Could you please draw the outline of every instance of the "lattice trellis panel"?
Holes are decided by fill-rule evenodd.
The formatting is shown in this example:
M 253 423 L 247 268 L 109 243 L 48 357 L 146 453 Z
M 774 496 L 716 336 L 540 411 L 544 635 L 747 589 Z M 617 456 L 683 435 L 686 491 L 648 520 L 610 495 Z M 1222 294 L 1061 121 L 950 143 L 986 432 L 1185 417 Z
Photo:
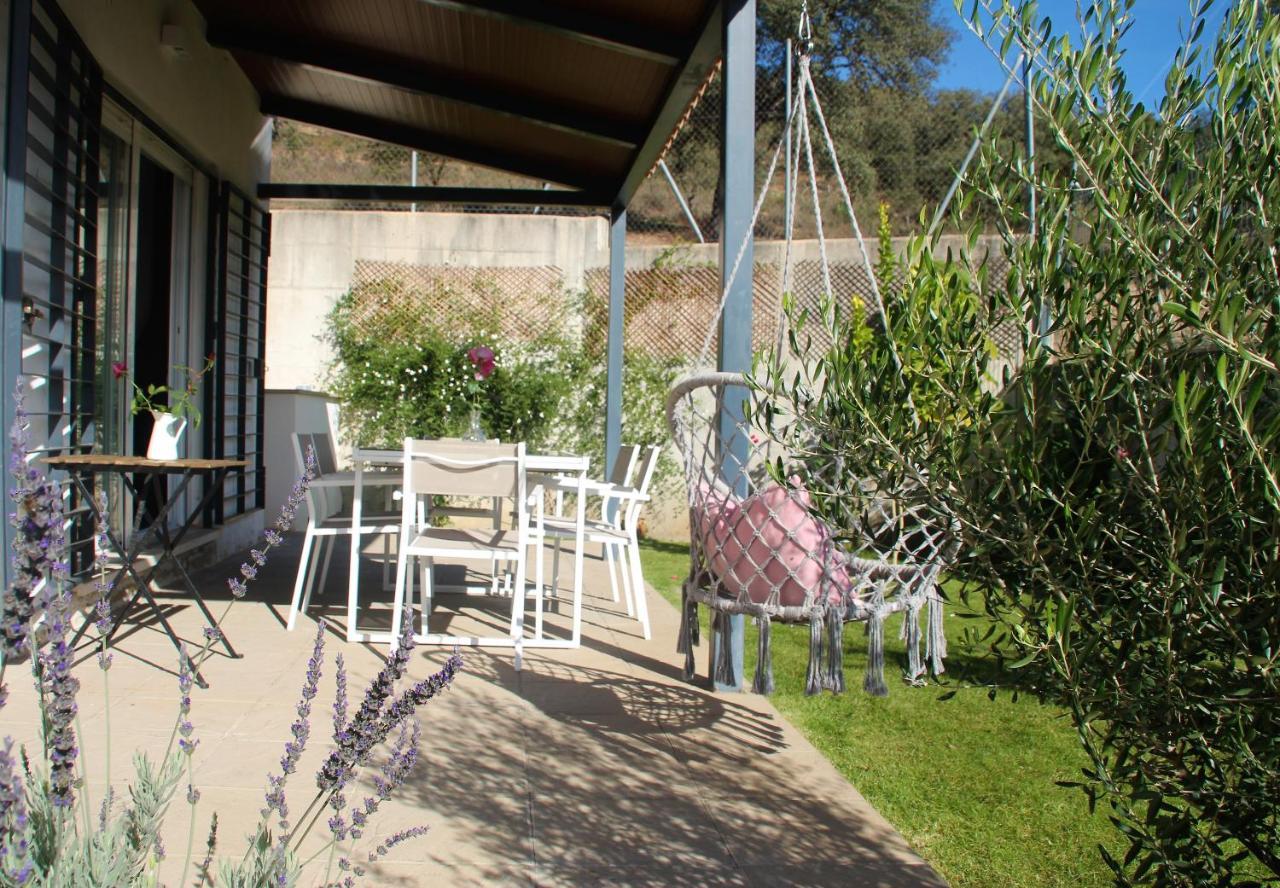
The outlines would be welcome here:
M 626 270 L 625 287 L 626 297 L 624 347 L 628 353 L 675 360 L 689 360 L 700 353 L 708 329 L 713 325 L 721 293 L 720 272 L 711 265 L 633 269 Z M 780 310 L 779 271 L 773 264 L 759 263 L 755 267 L 753 287 L 753 349 L 772 347 L 775 340 Z M 587 271 L 586 279 L 593 306 L 607 305 L 608 281 L 607 268 Z
M 550 266 L 474 267 L 416 265 L 396 262 L 356 260 L 352 283 L 354 298 L 350 318 L 356 334 L 395 338 L 426 318 L 478 320 L 492 326 L 495 334 L 506 340 L 534 340 L 545 334 L 565 333 L 571 321 L 571 307 L 560 268 Z

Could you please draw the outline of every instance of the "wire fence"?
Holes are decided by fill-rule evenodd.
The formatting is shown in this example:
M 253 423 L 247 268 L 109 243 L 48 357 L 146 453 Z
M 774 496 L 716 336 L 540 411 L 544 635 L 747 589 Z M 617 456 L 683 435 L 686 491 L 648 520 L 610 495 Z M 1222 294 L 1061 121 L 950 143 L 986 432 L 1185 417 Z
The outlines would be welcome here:
M 917 233 L 922 210 L 929 216 L 944 199 L 980 126 L 991 113 L 989 132 L 993 137 L 1023 142 L 1027 131 L 1024 102 L 1016 90 L 994 105 L 991 94 L 961 89 L 922 91 L 861 89 L 839 78 L 815 78 L 814 83 L 864 234 L 873 234 L 883 205 L 892 235 Z M 721 114 L 722 89 L 717 71 L 687 113 L 664 155 L 628 205 L 628 242 L 651 244 L 717 242 L 719 237 Z M 541 188 L 549 184 L 474 166 L 443 157 L 282 119 L 276 124 L 272 180 L 285 182 Z M 814 179 L 811 183 L 803 150 L 793 143 L 770 183 L 754 233 L 759 241 L 786 237 L 788 189 L 794 186 L 793 237 L 815 238 L 817 217 L 827 220 L 827 236 L 850 236 L 833 165 L 816 133 L 813 146 Z M 770 158 L 785 135 L 788 98 L 797 87 L 783 72 L 762 72 L 756 82 L 756 141 L 757 187 L 761 187 Z M 385 203 L 365 201 L 276 201 L 274 205 L 332 209 L 564 215 L 597 215 L 599 210 L 559 207 Z M 1041 147 L 1041 162 L 1053 162 Z

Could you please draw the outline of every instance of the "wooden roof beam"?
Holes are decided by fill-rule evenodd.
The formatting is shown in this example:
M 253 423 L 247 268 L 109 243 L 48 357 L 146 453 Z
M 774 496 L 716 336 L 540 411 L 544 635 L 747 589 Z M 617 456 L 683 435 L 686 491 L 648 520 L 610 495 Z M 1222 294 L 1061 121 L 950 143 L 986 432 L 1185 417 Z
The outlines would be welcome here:
M 577 165 L 567 165 L 555 160 L 527 156 L 406 124 L 317 102 L 271 93 L 265 93 L 259 98 L 262 113 L 291 119 L 480 165 L 589 192 L 599 192 L 608 184 L 586 173 Z
M 257 55 L 359 82 L 388 86 L 418 95 L 442 99 L 569 133 L 633 148 L 646 136 L 648 130 L 635 124 L 511 91 L 489 87 L 447 72 L 411 66 L 331 41 L 211 22 L 207 34 L 208 42 L 213 46 L 235 52 Z
M 591 45 L 669 65 L 677 65 L 689 51 L 689 40 L 682 36 L 609 17 L 520 0 L 417 0 L 431 6 L 501 20 L 520 27 L 532 28 Z
M 459 204 L 476 205 L 570 207 L 601 208 L 608 204 L 607 192 L 589 193 L 575 190 L 481 187 L 458 187 L 309 183 L 285 183 L 271 182 L 258 185 L 258 197 L 264 199 L 286 199 Z

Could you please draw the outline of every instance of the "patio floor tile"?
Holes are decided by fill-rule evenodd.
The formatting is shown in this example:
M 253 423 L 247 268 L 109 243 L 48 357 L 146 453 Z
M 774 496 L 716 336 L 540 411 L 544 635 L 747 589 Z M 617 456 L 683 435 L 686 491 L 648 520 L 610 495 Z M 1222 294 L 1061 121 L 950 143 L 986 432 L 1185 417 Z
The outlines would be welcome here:
M 574 650 L 526 650 L 525 668 L 517 674 L 510 649 L 462 649 L 464 665 L 451 690 L 422 708 L 422 760 L 413 778 L 378 812 L 355 848 L 359 860 L 400 830 L 427 824 L 428 835 L 396 845 L 370 869 L 369 885 L 649 886 L 690 885 L 936 886 L 943 884 L 850 784 L 761 696 L 716 693 L 682 680 L 674 643 L 678 614 L 655 594 L 648 596 L 654 639 L 643 641 L 638 626 L 610 596 L 604 563 L 587 557 L 582 648 Z M 197 808 L 194 858 L 201 858 L 211 813 L 219 812 L 219 853 L 240 855 L 258 823 L 267 774 L 278 772 L 319 624 L 324 625 L 327 660 L 310 712 L 310 740 L 287 793 L 295 817 L 315 795 L 314 773 L 332 748 L 335 653 L 344 657 L 352 712 L 384 662 L 386 645 L 345 643 L 346 570 L 335 570 L 293 632 L 284 629 L 300 540 L 294 535 L 273 555 L 246 599 L 233 607 L 224 628 L 243 658 L 216 652 L 201 667 L 211 687 L 193 692 L 192 720 L 200 743 L 192 763 L 202 796 Z M 175 649 L 144 612 L 120 631 L 110 672 L 111 778 L 122 793 L 135 746 L 159 756 L 170 735 L 178 701 Z M 90 792 L 100 800 L 105 772 L 104 680 L 88 641 L 79 649 L 80 712 Z M 34 693 L 14 669 L 3 731 L 28 744 L 36 738 Z M 457 628 L 502 625 L 509 600 L 452 599 L 439 617 Z M 165 826 L 165 882 L 176 883 L 189 827 L 184 778 Z M 193 651 L 202 643 L 202 617 L 189 600 L 175 595 L 159 597 L 164 613 Z M 237 557 L 195 576 L 216 613 L 227 605 L 225 579 L 240 565 Z M 410 656 L 409 676 L 418 681 L 439 669 L 450 651 L 423 645 Z M 390 624 L 384 594 L 360 611 L 361 624 Z M 346 793 L 348 806 L 360 804 L 373 787 L 368 776 Z M 549 632 L 568 633 L 569 607 L 547 616 Z M 307 840 L 307 851 L 324 847 L 327 811 Z M 374 589 L 382 578 L 372 561 L 361 578 Z M 324 854 L 300 884 L 323 876 Z M 334 563 L 346 568 L 346 551 L 339 546 Z

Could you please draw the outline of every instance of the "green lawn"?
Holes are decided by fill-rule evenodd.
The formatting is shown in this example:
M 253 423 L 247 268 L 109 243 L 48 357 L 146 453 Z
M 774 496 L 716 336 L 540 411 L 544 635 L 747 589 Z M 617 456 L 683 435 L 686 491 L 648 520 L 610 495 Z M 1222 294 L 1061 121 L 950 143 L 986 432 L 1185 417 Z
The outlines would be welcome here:
M 899 619 L 886 624 L 888 698 L 873 698 L 860 690 L 867 649 L 864 634 L 851 625 L 845 631 L 846 694 L 805 697 L 803 687 L 808 654 L 808 627 L 777 626 L 774 630 L 775 705 L 811 741 L 953 886 L 1071 886 L 1075 888 L 1111 885 L 1110 875 L 1096 848 L 1103 841 L 1114 851 L 1117 845 L 1102 807 L 1092 816 L 1080 791 L 1055 786 L 1055 781 L 1077 779 L 1085 762 L 1069 720 L 1060 712 L 1000 688 L 995 701 L 989 700 L 990 665 L 965 655 L 960 640 L 964 624 L 977 622 L 959 618 L 960 604 L 948 609 L 947 632 L 951 649 L 944 686 L 911 687 L 896 679 L 905 664 L 905 650 L 898 638 Z M 687 545 L 648 541 L 641 544 L 645 578 L 668 600 L 678 606 L 681 583 L 688 570 Z M 749 623 L 746 651 L 748 683 L 754 667 L 754 632 Z M 706 631 L 697 653 L 699 672 L 706 675 Z M 956 694 L 948 700 L 938 699 L 949 690 Z

